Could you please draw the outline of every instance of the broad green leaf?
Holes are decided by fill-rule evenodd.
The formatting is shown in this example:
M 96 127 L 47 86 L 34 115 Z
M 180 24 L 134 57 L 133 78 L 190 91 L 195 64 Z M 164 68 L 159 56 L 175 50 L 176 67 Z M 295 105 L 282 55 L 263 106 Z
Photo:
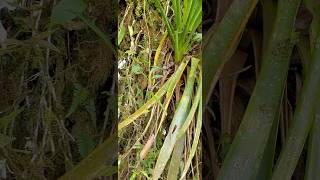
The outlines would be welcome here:
M 68 117 L 73 113 L 76 111 L 79 106 L 84 105 L 87 103 L 89 97 L 89 93 L 88 89 L 84 87 L 80 84 L 79 83 L 75 83 L 74 85 L 73 100 L 70 108 L 66 116 L 67 117 Z
M 138 74 L 142 73 L 142 67 L 140 65 L 136 64 L 135 63 L 132 67 L 131 72 L 134 74 Z
M 81 131 L 80 129 L 76 128 L 73 130 L 73 134 L 76 139 L 76 142 L 78 146 L 79 152 L 81 156 L 81 157 L 85 157 L 87 154 L 93 150 L 96 144 L 89 135 Z
M 85 107 L 90 116 L 90 119 L 91 117 L 93 127 L 95 127 L 96 129 L 97 121 L 96 112 L 95 101 L 93 97 L 91 97 L 86 104 Z
M 60 0 L 54 8 L 53 7 L 51 18 L 51 24 L 54 25 L 58 25 L 63 24 L 73 19 L 79 15 L 82 14 L 86 7 L 84 0 Z

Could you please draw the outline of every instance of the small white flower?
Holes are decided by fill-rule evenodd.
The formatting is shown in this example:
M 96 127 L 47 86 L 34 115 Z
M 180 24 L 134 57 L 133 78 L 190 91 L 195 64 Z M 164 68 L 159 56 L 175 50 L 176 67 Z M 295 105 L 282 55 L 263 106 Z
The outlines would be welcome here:
M 162 132 L 163 135 L 166 135 L 167 133 L 165 129 L 163 129 Z
M 126 64 L 126 60 L 122 60 L 118 61 L 118 69 L 121 69 L 119 70 L 123 69 Z

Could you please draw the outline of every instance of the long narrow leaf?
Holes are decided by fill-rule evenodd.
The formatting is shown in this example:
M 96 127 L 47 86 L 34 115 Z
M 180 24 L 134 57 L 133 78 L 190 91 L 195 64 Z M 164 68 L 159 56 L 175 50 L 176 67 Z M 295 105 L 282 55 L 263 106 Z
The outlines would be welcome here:
M 181 18 L 181 13 L 180 0 L 172 0 L 172 5 L 174 12 L 175 16 L 174 16 L 176 27 L 176 28 L 178 31 L 182 31 L 183 26 Z
M 72 179 L 81 180 L 86 180 L 91 179 L 98 178 L 99 174 L 109 166 L 113 164 L 117 157 L 117 134 L 115 134 L 111 136 L 100 145 L 83 160 L 76 166 L 71 170 L 58 179 L 61 180 L 68 180 Z
M 171 81 L 173 81 L 175 82 L 179 80 L 188 62 L 187 60 L 186 62 L 182 62 L 177 70 L 164 85 L 160 88 L 156 94 L 141 107 L 134 113 L 125 119 L 121 121 L 118 125 L 118 129 L 119 131 L 130 124 L 134 121 L 140 116 L 148 111 L 148 109 L 160 99 L 167 91 L 169 84 L 170 86 Z
M 182 137 L 186 132 L 186 131 L 190 125 L 193 119 L 194 119 L 194 115 L 198 107 L 200 100 L 201 102 L 202 88 L 202 83 L 201 74 L 199 80 L 198 85 L 198 89 L 195 97 L 193 101 L 192 101 L 193 103 L 191 107 L 190 111 L 187 117 L 185 122 L 180 129 L 177 136 L 178 139 Z
M 275 151 L 277 140 L 279 122 L 280 114 L 280 110 L 279 108 L 274 119 L 273 123 L 269 137 L 266 148 L 265 148 L 261 164 L 257 173 L 255 180 L 269 180 L 272 174 L 272 170 L 274 165 L 274 159 Z M 262 1 L 263 9 L 263 24 L 264 22 L 263 29 L 263 48 L 266 48 L 269 40 L 272 34 L 271 35 L 272 31 L 275 21 L 277 12 L 277 3 L 273 1 L 268 0 L 264 0 Z M 287 97 L 282 96 L 282 100 L 283 99 Z
M 307 160 L 306 171 L 305 176 L 305 180 L 314 180 L 320 177 L 320 170 L 319 172 L 320 164 L 320 118 L 320 108 L 317 108 L 317 112 L 315 113 L 313 126 L 309 138 L 309 142 Z
M 165 167 L 169 159 L 175 145 L 177 141 L 177 135 L 179 131 L 187 116 L 189 104 L 190 104 L 196 73 L 196 69 L 198 62 L 199 64 L 199 59 L 193 58 L 191 61 L 191 68 L 187 79 L 187 83 L 183 94 L 177 108 L 175 113 L 167 135 L 164 142 L 159 154 L 155 167 L 153 174 L 153 179 L 155 180 L 159 179 L 164 170 Z
M 319 95 L 320 97 L 320 78 L 319 74 L 320 68 L 320 34 L 318 33 L 316 39 L 312 40 L 315 43 L 313 47 L 311 63 L 308 67 L 308 70 L 302 90 L 301 94 L 297 102 L 297 106 L 294 115 L 293 121 L 289 128 L 289 132 L 287 140 L 285 145 L 281 153 L 273 174 L 272 179 L 275 180 L 290 180 L 293 173 L 297 164 L 301 154 L 309 132 L 313 123 L 314 119 L 314 114 L 316 110 Z M 282 171 L 285 166 L 286 171 Z
M 258 78 L 257 82 L 243 119 L 235 138 L 225 159 L 219 175 L 218 180 L 245 179 L 249 179 L 256 178 L 268 141 L 272 127 L 277 116 L 277 111 L 281 101 L 289 63 L 289 60 L 293 46 L 293 37 L 295 17 L 297 13 L 300 4 L 300 0 L 294 0 L 290 1 L 284 0 L 278 1 L 277 17 L 271 38 L 263 58 L 263 62 L 260 74 Z
M 169 34 L 172 38 L 173 40 L 174 38 L 174 34 L 173 27 L 165 13 L 165 12 L 161 4 L 160 0 L 155 0 L 155 4 L 157 9 L 159 10 L 160 14 L 164 21 L 167 28 Z
M 176 144 L 175 144 L 171 159 L 168 171 L 167 180 L 177 180 L 180 168 L 181 163 L 182 155 L 184 148 L 186 136 L 185 133 L 181 138 L 177 140 Z
M 187 160 L 183 171 L 180 180 L 181 180 L 185 177 L 190 166 L 193 158 L 196 152 L 197 147 L 200 140 L 200 136 L 202 124 L 202 100 L 200 100 L 199 108 L 198 111 L 196 127 L 194 135 L 194 138 L 190 152 Z
M 221 72 L 223 66 L 230 58 L 233 54 L 237 45 L 238 41 L 242 34 L 249 18 L 258 1 L 259 0 L 245 0 L 247 1 L 239 0 L 234 0 L 234 1 L 227 12 L 225 16 L 219 25 L 214 31 L 207 44 L 204 44 L 203 53 L 203 82 L 204 80 L 203 89 L 203 95 L 204 101 L 202 102 L 206 105 L 210 97 L 212 91 L 215 86 Z

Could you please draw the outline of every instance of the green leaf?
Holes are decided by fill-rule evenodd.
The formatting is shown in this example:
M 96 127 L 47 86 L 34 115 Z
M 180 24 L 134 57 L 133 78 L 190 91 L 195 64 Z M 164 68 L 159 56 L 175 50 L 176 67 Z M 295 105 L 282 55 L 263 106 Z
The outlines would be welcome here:
M 177 138 L 182 125 L 184 124 L 189 113 L 189 108 L 191 100 L 194 84 L 196 73 L 196 69 L 198 64 L 200 60 L 195 58 L 194 57 L 191 61 L 191 66 L 184 91 L 173 118 L 172 122 L 171 122 L 168 134 L 166 137 L 162 147 L 159 154 L 154 170 L 153 175 L 153 179 L 155 180 L 159 179 L 164 170 L 166 165 L 169 160 L 176 143 L 179 139 Z
M 116 133 L 107 138 L 103 143 L 97 146 L 97 148 L 96 148 L 71 170 L 69 171 L 61 177 L 60 176 L 59 180 L 82 179 L 86 180 L 95 178 L 98 173 L 105 169 L 106 166 L 110 166 L 115 162 L 116 162 L 118 150 L 118 144 L 117 142 L 118 138 L 118 134 Z
M 87 154 L 93 150 L 96 144 L 89 135 L 81 131 L 80 129 L 76 128 L 73 131 L 73 135 L 75 136 L 77 145 L 78 145 L 80 155 L 82 156 L 80 157 L 85 157 Z
M 118 166 L 106 166 L 105 169 L 104 169 L 100 172 L 98 173 L 97 177 L 106 176 L 112 176 L 112 175 L 117 173 L 118 171 Z
M 221 70 L 224 65 L 231 57 L 235 51 L 236 47 L 248 21 L 250 16 L 258 2 L 258 0 L 234 0 L 225 15 L 223 19 L 216 28 L 212 26 L 204 38 L 202 55 L 203 61 L 203 72 L 206 76 L 203 77 L 203 94 L 204 104 L 205 106 L 208 102 L 212 92 L 220 76 Z M 204 105 L 204 109 L 206 109 Z
M 271 141 L 270 135 L 273 126 L 278 125 L 274 122 L 277 118 L 278 112 L 286 81 L 289 62 L 294 44 L 292 40 L 295 18 L 300 4 L 300 0 L 293 0 L 289 1 L 285 0 L 278 1 L 277 16 L 270 40 L 263 56 L 263 62 L 259 76 L 256 85 L 249 102 L 241 124 L 227 155 L 224 161 L 217 180 L 244 179 L 254 179 L 256 178 L 261 166 L 269 140 Z M 246 1 L 233 1 L 237 3 Z M 221 37 L 215 37 L 221 40 Z M 280 171 L 284 170 L 283 166 L 281 169 Z M 213 46 L 221 46 L 216 44 Z M 209 66 L 203 66 L 207 68 Z
M 85 106 L 86 109 L 89 114 L 92 121 L 93 126 L 96 127 L 96 120 L 97 122 L 96 111 L 95 102 L 94 98 L 89 98 L 89 99 Z
M 81 105 L 85 105 L 89 97 L 89 91 L 84 87 L 80 84 L 79 83 L 75 83 L 74 85 L 73 100 L 70 108 L 66 116 L 67 117 L 68 117 L 77 110 L 77 108 Z
M 305 180 L 312 180 L 317 179 L 320 175 L 319 169 L 320 165 L 320 119 L 320 109 L 318 108 L 316 114 L 315 112 L 314 120 L 315 118 L 314 123 L 312 129 L 312 130 L 309 135 L 308 149 L 307 156 L 307 163 L 306 167 Z
M 307 139 L 307 137 L 311 129 L 314 124 L 315 118 L 314 116 L 317 110 L 320 94 L 320 78 L 319 74 L 320 66 L 320 45 L 320 34 L 318 33 L 316 38 L 309 40 L 317 43 L 312 47 L 312 58 L 308 67 L 308 71 L 306 75 L 304 83 L 302 87 L 301 93 L 298 98 L 293 120 L 290 124 L 289 129 L 288 136 L 284 147 L 281 152 L 273 173 L 272 180 L 289 180 L 293 174 L 302 152 Z M 286 168 L 286 171 L 283 171 L 283 168 Z M 313 19 L 317 21 L 320 19 Z
M 178 179 L 178 177 L 180 169 L 180 165 L 182 157 L 183 151 L 184 151 L 186 135 L 184 134 L 180 139 L 179 138 L 175 144 L 170 163 L 168 170 L 167 180 L 174 180 Z
M 163 75 L 157 74 L 153 76 L 152 79 L 158 79 L 163 77 Z
M 126 26 L 125 28 L 123 21 L 120 25 L 118 33 L 118 47 L 120 45 L 122 41 L 125 36 L 126 30 Z
M 130 176 L 130 180 L 135 180 L 137 176 L 137 173 L 136 172 L 132 172 L 132 175 Z
M 164 8 L 161 4 L 160 0 L 155 0 L 155 5 L 159 12 L 165 23 L 173 44 L 174 48 L 174 53 L 175 59 L 174 57 L 175 62 L 180 62 L 183 58 L 183 57 L 189 50 L 193 41 L 194 33 L 201 23 L 202 19 L 202 0 L 187 0 L 183 1 L 179 0 L 175 0 L 171 1 L 172 3 L 172 7 L 174 15 L 175 26 L 174 28 L 172 24 L 169 19 L 164 12 Z M 181 5 L 183 2 L 183 6 Z
M 58 25 L 63 24 L 73 19 L 79 15 L 80 14 L 82 14 L 86 7 L 84 0 L 60 0 L 57 5 L 53 8 L 51 18 L 51 25 Z
M 136 64 L 132 65 L 132 67 L 131 72 L 135 74 L 140 74 L 142 71 L 142 67 L 139 65 Z
M 156 66 L 152 66 L 150 72 L 152 72 L 162 69 L 161 67 Z
M 200 136 L 202 125 L 202 98 L 199 103 L 199 108 L 197 116 L 197 120 L 196 127 L 194 135 L 194 139 L 192 145 L 187 161 L 181 176 L 180 179 L 181 180 L 185 177 L 190 166 L 193 158 L 196 153 L 197 148 L 200 141 Z

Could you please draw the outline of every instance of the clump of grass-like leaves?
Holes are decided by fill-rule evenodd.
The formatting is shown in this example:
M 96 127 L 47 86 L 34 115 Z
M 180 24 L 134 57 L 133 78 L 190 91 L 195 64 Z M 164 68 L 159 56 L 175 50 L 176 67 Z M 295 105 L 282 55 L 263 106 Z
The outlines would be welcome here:
M 175 62 L 180 62 L 185 55 L 189 50 L 192 44 L 193 39 L 195 34 L 194 34 L 201 23 L 202 17 L 202 0 L 183 0 L 185 1 L 177 0 L 173 0 L 171 1 L 174 17 L 174 22 L 172 23 L 166 15 L 163 7 L 161 4 L 160 0 L 155 0 L 155 4 L 161 15 L 164 21 L 172 41 L 174 49 L 175 58 Z
M 171 41 L 173 45 L 174 60 L 177 67 L 175 71 L 171 76 L 147 102 L 140 107 L 137 111 L 130 115 L 119 123 L 118 128 L 120 132 L 122 131 L 139 117 L 147 112 L 149 108 L 154 107 L 161 102 L 162 115 L 156 129 L 155 136 L 159 135 L 160 128 L 164 127 L 164 123 L 169 123 L 170 126 L 157 158 L 152 175 L 152 179 L 158 179 L 162 176 L 166 176 L 163 174 L 167 166 L 167 179 L 177 179 L 185 177 L 196 153 L 198 153 L 198 145 L 200 138 L 200 130 L 202 125 L 201 114 L 202 85 L 201 66 L 201 59 L 188 56 L 193 45 L 196 31 L 201 23 L 202 17 L 202 1 L 198 0 L 175 0 L 169 1 L 169 6 L 173 8 L 173 23 L 167 16 L 161 1 L 155 0 L 154 3 L 165 25 Z M 173 113 L 173 119 L 166 119 L 170 102 L 174 103 L 176 107 Z M 181 90 L 181 81 L 185 84 L 181 97 L 174 101 L 174 93 Z M 183 159 L 182 154 L 184 153 L 188 154 L 185 164 L 180 169 L 180 163 Z M 185 143 L 187 139 L 189 142 L 191 137 L 193 141 L 190 149 L 186 148 Z M 158 54 L 157 50 L 154 62 L 157 62 Z M 183 77 L 187 71 L 187 76 L 184 82 Z M 200 176 L 199 170 L 196 176 Z M 188 128 L 192 133 L 187 132 Z M 194 127 L 190 126 L 195 123 Z M 167 165 L 170 160 L 170 164 Z
M 319 173 L 314 170 L 319 166 L 319 157 L 316 152 L 319 148 L 319 111 L 316 104 L 319 100 L 320 84 L 319 73 L 319 14 L 317 10 L 320 2 L 313 0 L 304 1 L 298 0 L 280 0 L 276 2 L 265 0 L 261 1 L 263 26 L 262 31 L 263 40 L 257 40 L 258 34 L 252 31 L 248 21 L 254 9 L 259 3 L 255 0 L 244 1 L 234 0 L 221 21 L 214 25 L 209 29 L 205 38 L 203 57 L 204 65 L 204 103 L 206 111 L 212 107 L 212 99 L 218 80 L 219 82 L 220 96 L 225 95 L 221 91 L 227 81 L 232 82 L 233 96 L 237 77 L 233 79 L 225 76 L 225 71 L 229 70 L 238 64 L 241 59 L 236 56 L 239 51 L 237 47 L 243 46 L 241 37 L 251 33 L 255 56 L 260 54 L 257 59 L 261 58 L 261 62 L 255 61 L 256 80 L 253 87 L 249 91 L 250 98 L 243 111 L 243 116 L 235 132 L 232 142 L 229 147 L 221 147 L 226 149 L 226 155 L 222 157 L 222 166 L 212 163 L 217 166 L 211 168 L 218 180 L 243 179 L 257 179 L 290 180 L 294 174 L 299 161 L 307 160 L 307 165 L 299 167 L 305 172 L 305 179 L 317 179 Z M 286 89 L 291 76 L 289 66 L 296 44 L 300 53 L 303 69 L 303 83 L 296 96 L 296 105 L 294 110 L 282 109 L 283 105 L 287 106 L 287 93 Z M 309 16 L 313 16 L 311 26 L 304 24 L 303 28 L 309 32 L 299 32 L 297 24 L 301 23 L 301 15 L 304 23 Z M 228 120 L 232 122 L 225 122 L 227 127 L 221 127 L 222 131 L 231 130 L 233 121 L 229 119 L 221 119 L 222 122 Z M 309 136 L 307 158 L 301 157 Z M 293 111 L 293 117 L 284 117 L 283 113 Z M 215 145 L 211 143 L 210 151 L 215 153 Z M 223 97 L 231 102 L 232 107 L 233 98 Z M 290 118 L 290 123 L 286 126 L 284 122 Z M 223 1 L 219 1 L 218 8 L 222 7 Z M 258 43 L 262 52 L 256 51 Z M 278 139 L 282 139 L 281 146 L 277 144 Z M 245 32 L 247 24 L 249 31 Z M 226 113 L 222 109 L 220 114 Z M 220 101 L 225 99 L 220 97 Z M 228 109 L 224 105 L 222 108 Z M 224 135 L 220 135 L 221 140 Z

